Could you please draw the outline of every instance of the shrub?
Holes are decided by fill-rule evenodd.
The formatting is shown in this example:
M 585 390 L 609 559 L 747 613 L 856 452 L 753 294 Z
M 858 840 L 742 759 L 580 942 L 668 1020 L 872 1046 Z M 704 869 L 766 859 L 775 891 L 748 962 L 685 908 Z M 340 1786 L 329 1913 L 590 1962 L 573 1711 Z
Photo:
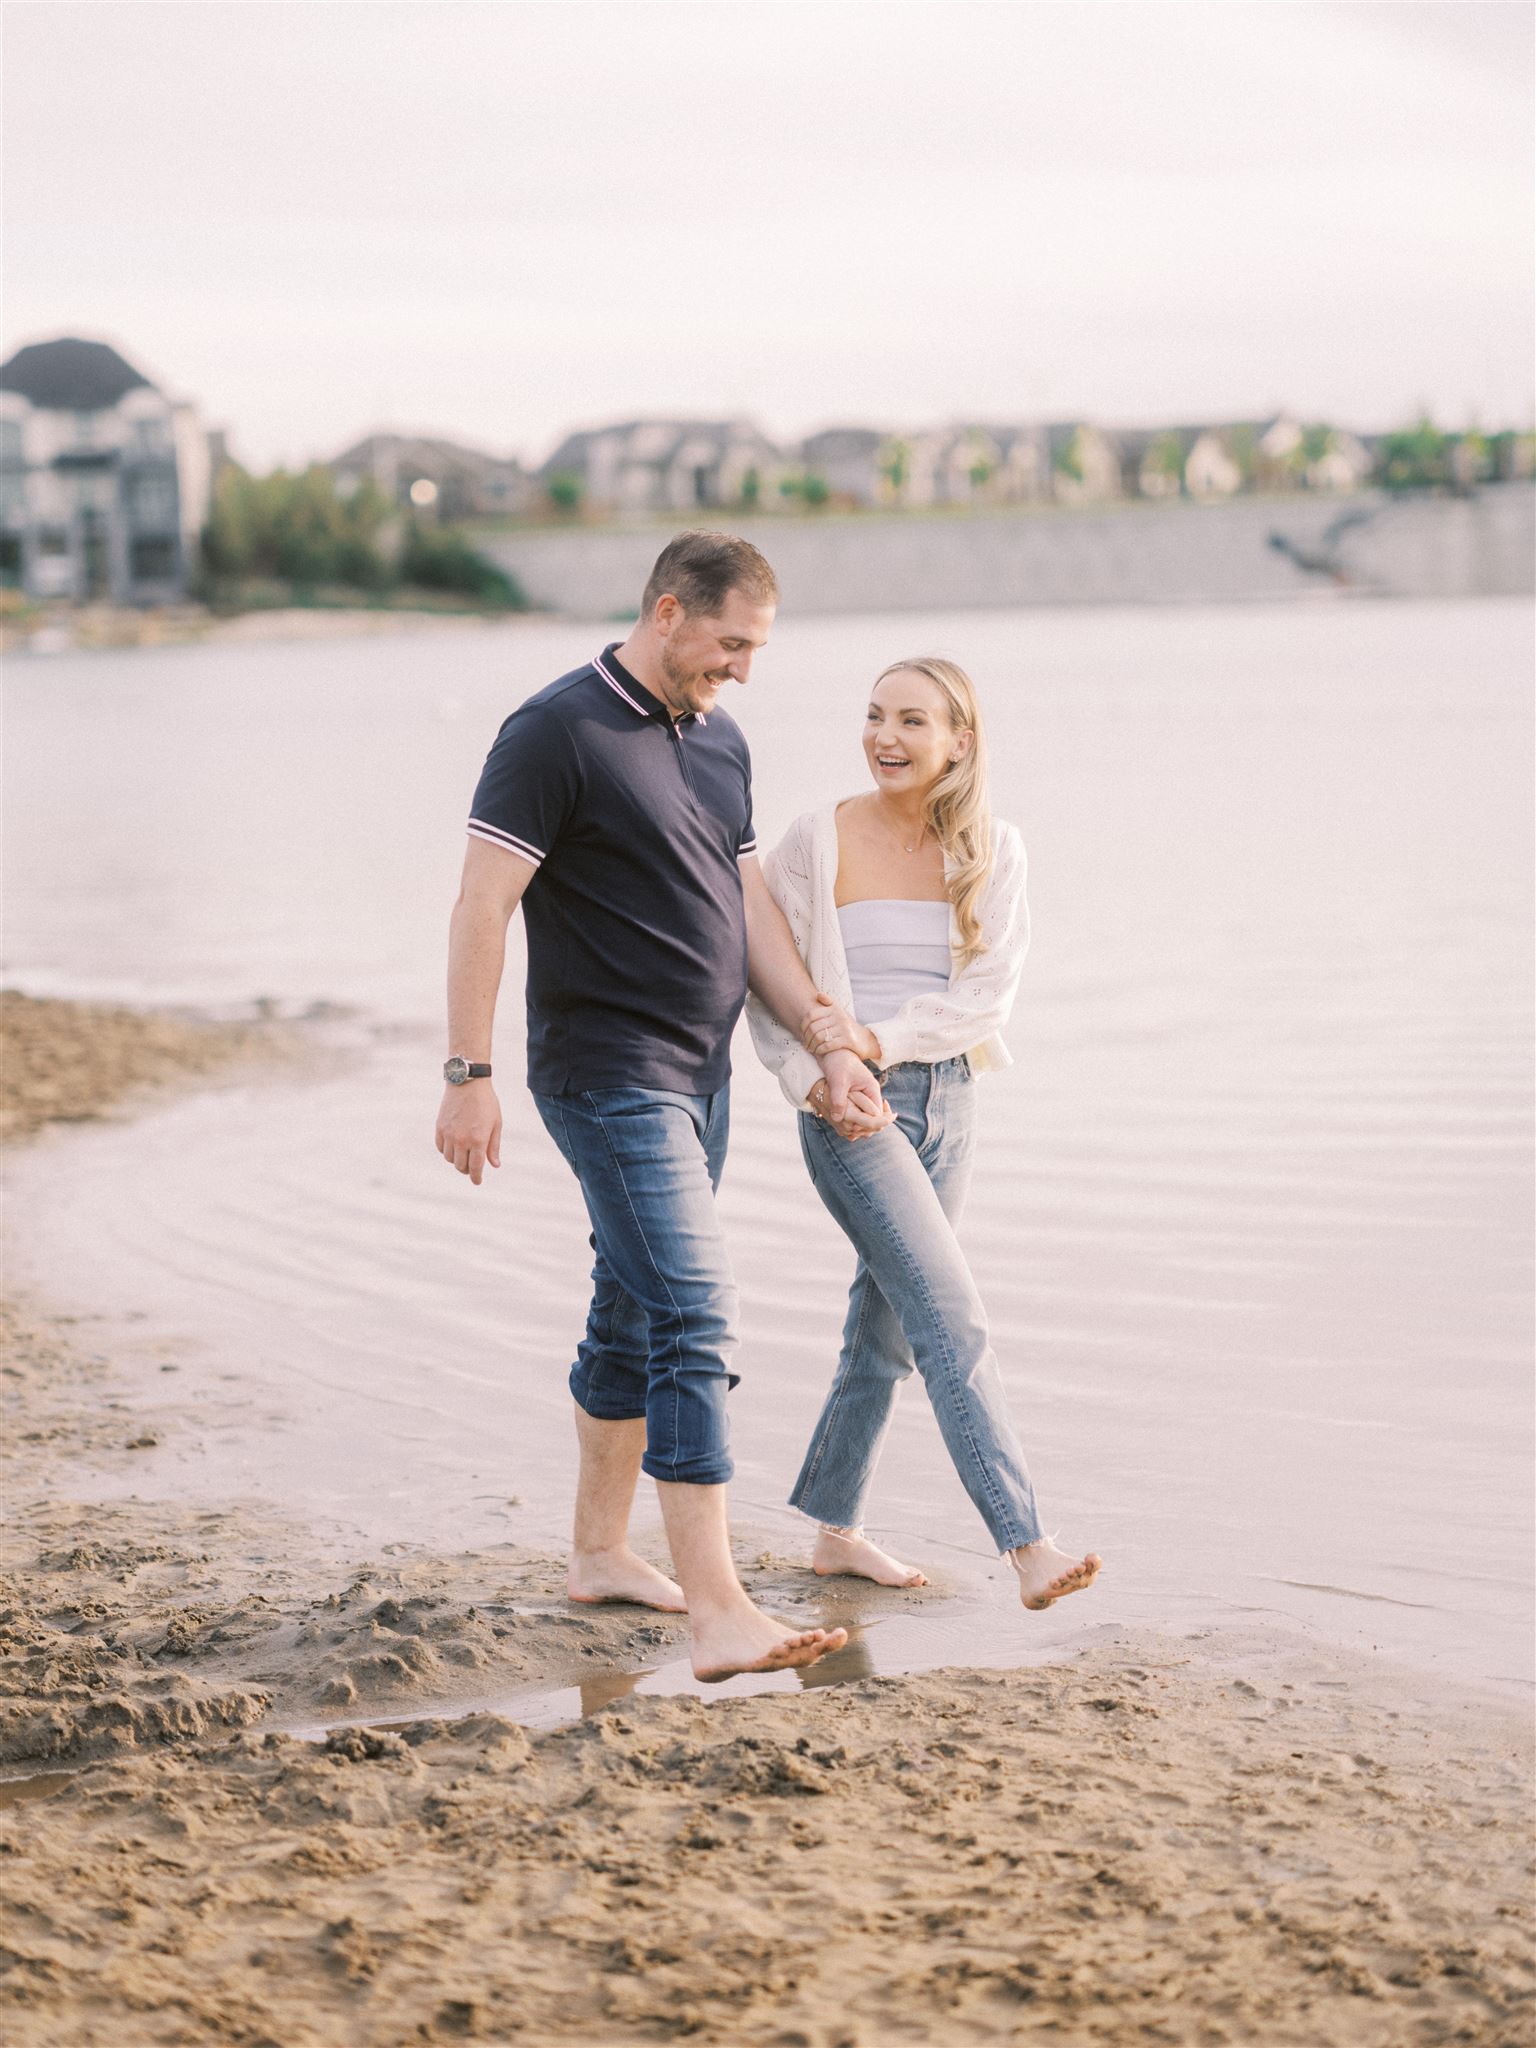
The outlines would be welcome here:
M 527 609 L 527 598 L 515 579 L 476 552 L 462 534 L 454 530 L 429 527 L 411 521 L 400 557 L 400 580 L 426 590 L 449 592 L 473 597 L 479 602 L 514 609 Z

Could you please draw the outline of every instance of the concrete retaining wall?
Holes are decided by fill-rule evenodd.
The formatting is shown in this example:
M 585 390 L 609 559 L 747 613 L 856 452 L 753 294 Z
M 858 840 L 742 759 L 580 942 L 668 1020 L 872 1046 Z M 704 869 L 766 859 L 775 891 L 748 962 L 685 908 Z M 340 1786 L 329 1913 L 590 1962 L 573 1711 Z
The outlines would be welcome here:
M 1523 483 L 1490 487 L 1469 498 L 1266 498 L 1216 504 L 1125 505 L 1093 511 L 721 520 L 762 547 L 780 578 L 785 608 L 799 613 L 923 611 L 1058 604 L 1283 600 L 1342 585 L 1369 593 L 1413 597 L 1530 594 L 1536 587 L 1536 492 Z M 590 619 L 629 616 L 668 529 L 648 526 L 488 534 L 480 550 L 515 574 L 536 606 Z

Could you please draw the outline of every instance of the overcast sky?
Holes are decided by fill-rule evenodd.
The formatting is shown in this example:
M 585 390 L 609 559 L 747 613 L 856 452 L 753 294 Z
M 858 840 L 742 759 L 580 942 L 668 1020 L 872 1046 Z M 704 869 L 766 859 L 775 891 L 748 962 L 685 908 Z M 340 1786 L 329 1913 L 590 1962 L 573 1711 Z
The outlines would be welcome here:
M 428 429 L 539 459 L 565 426 L 651 413 L 748 414 L 782 436 L 827 423 L 1087 416 L 1120 422 L 1231 417 L 1278 407 L 1377 428 L 1428 402 L 1445 421 L 1530 424 L 1534 404 L 1532 10 L 1528 4 L 1104 0 L 853 0 L 561 0 L 263 0 L 11 1 L 5 8 L 6 348 L 66 331 L 103 337 L 229 432 L 241 459 L 258 466 L 331 453 L 377 425 Z

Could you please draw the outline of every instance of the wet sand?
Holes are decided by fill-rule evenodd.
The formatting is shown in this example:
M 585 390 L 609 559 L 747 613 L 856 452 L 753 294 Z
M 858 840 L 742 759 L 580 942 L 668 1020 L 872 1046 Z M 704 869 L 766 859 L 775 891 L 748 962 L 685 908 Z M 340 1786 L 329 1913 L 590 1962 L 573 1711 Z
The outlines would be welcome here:
M 10 989 L 0 990 L 0 1141 L 30 1136 L 50 1124 L 98 1121 L 120 1105 L 129 1106 L 158 1088 L 205 1083 L 217 1073 L 277 1060 L 291 1064 L 303 1045 L 290 1028 L 266 1020 L 219 1021 L 192 1013 L 37 999 Z
M 17 2048 L 111 2043 L 378 2044 L 441 2040 L 611 2044 L 679 2039 L 751 2048 L 853 2048 L 1024 2040 L 1506 2048 L 1530 2032 L 1529 1733 L 1505 1700 L 1395 1677 L 1387 1666 L 1274 1631 L 1163 1636 L 1106 1626 L 1070 1661 L 1011 1671 L 962 1669 L 870 1678 L 858 1642 L 800 1682 L 786 1673 L 758 1695 L 687 1692 L 677 1622 L 633 1609 L 571 1610 L 557 1552 L 503 1543 L 450 1556 L 403 1544 L 345 1557 L 269 1498 L 195 1507 L 126 1488 L 147 1449 L 198 1432 L 206 1362 L 165 1355 L 164 1398 L 153 1402 L 60 1304 L 12 1307 L 4 1381 L 7 1525 L 0 1565 L 0 2009 Z M 755 1597 L 787 1614 L 825 1589 L 748 1538 L 740 1560 Z M 866 1627 L 937 1600 L 847 1585 L 848 1612 Z M 16 1130 L 51 1113 L 21 1067 L 10 1070 Z

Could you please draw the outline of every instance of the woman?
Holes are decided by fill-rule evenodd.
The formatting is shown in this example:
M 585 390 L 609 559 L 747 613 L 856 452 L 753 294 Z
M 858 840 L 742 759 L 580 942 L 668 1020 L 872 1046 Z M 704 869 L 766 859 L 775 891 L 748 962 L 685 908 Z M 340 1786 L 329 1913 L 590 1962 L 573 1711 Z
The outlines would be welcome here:
M 997 1032 L 1011 1010 L 1028 941 L 1024 847 L 1016 829 L 989 816 L 982 725 L 973 684 L 954 662 L 922 657 L 886 668 L 872 692 L 862 739 L 874 789 L 798 819 L 766 862 L 765 874 L 821 995 L 800 1044 L 755 1001 L 749 1006 L 755 1044 L 800 1115 L 801 1146 L 815 1188 L 859 1255 L 838 1366 L 790 1501 L 820 1524 L 811 1562 L 818 1573 L 852 1573 L 900 1587 L 927 1583 L 922 1573 L 885 1553 L 862 1534 L 862 1512 L 901 1382 L 917 1364 L 957 1471 L 999 1548 L 1017 1573 L 1024 1606 L 1039 1610 L 1093 1582 L 1101 1559 L 1069 1557 L 1042 1534 L 1026 1463 L 1008 1416 L 983 1308 L 955 1233 L 969 1177 L 975 1124 L 975 1073 L 1010 1063 Z M 832 1125 L 816 1055 L 844 1046 L 880 1070 L 893 1120 L 880 1129 L 844 1136 Z

